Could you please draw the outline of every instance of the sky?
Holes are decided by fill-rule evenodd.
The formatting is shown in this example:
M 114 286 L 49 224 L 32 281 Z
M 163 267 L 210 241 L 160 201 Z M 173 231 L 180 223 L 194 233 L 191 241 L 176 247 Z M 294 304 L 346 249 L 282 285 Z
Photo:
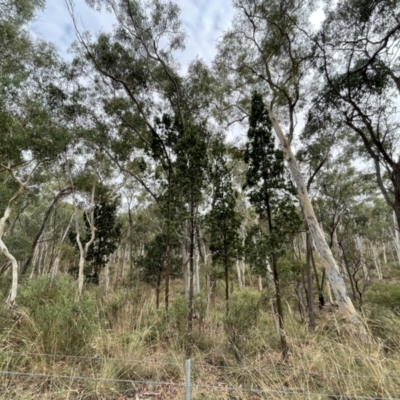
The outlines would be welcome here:
M 202 59 L 209 64 L 215 55 L 217 41 L 224 31 L 228 29 L 234 13 L 230 0 L 174 0 L 181 10 L 181 20 L 187 35 L 186 40 L 186 48 L 183 53 L 176 56 L 184 70 L 191 61 L 198 57 Z M 31 26 L 31 31 L 35 37 L 48 41 L 53 42 L 60 55 L 68 61 L 74 56 L 67 51 L 75 38 L 75 34 L 71 18 L 67 10 L 64 0 L 48 0 L 44 12 L 39 13 L 35 21 Z M 104 11 L 100 13 L 93 10 L 85 4 L 84 0 L 75 0 L 75 9 L 81 31 L 88 31 L 95 35 L 104 32 L 111 32 L 115 20 L 112 15 Z
M 216 53 L 216 42 L 229 27 L 234 14 L 231 0 L 176 0 L 173 2 L 180 7 L 182 24 L 187 34 L 185 51 L 177 56 L 178 60 L 185 71 L 189 63 L 197 57 L 210 64 Z M 31 26 L 31 31 L 35 37 L 48 41 L 53 42 L 60 55 L 67 60 L 71 60 L 73 56 L 68 50 L 75 39 L 75 33 L 71 19 L 66 6 L 64 0 L 47 0 L 45 10 L 37 15 L 36 21 Z M 112 30 L 115 20 L 112 15 L 106 12 L 96 12 L 86 5 L 84 0 L 75 0 L 75 13 L 77 17 L 80 31 L 89 31 L 94 35 Z M 312 18 L 313 23 L 319 23 L 323 18 L 323 11 L 317 11 Z
M 199 58 L 210 65 L 216 53 L 217 40 L 229 29 L 235 11 L 232 5 L 232 0 L 172 0 L 181 10 L 180 18 L 186 35 L 185 50 L 175 55 L 182 68 L 182 72 L 186 71 L 188 66 L 195 58 Z M 34 23 L 31 24 L 31 31 L 34 37 L 53 43 L 61 57 L 67 60 L 72 60 L 73 54 L 69 52 L 70 46 L 76 38 L 73 24 L 64 0 L 47 0 L 45 10 L 39 13 Z M 80 32 L 88 31 L 95 36 L 103 32 L 111 32 L 115 22 L 113 15 L 105 11 L 97 12 L 87 6 L 84 0 L 74 0 L 75 6 L 75 14 Z M 228 130 L 228 140 L 242 142 L 245 137 L 243 129 L 239 124 L 234 124 Z M 315 25 L 319 25 L 324 17 L 322 10 L 317 10 L 311 17 L 311 22 Z

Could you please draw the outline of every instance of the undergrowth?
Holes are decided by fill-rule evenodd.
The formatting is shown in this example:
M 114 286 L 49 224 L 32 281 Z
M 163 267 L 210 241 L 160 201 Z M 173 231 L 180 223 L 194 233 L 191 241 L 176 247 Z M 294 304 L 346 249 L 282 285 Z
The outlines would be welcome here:
M 167 399 L 184 398 L 184 360 L 186 336 L 187 308 L 183 295 L 172 296 L 168 316 L 163 309 L 156 310 L 154 292 L 144 285 L 133 288 L 125 287 L 106 292 L 105 287 L 87 287 L 81 298 L 77 299 L 76 282 L 66 275 L 53 280 L 42 278 L 23 283 L 18 294 L 18 319 L 12 319 L 4 308 L 0 313 L 0 383 L 2 399 L 130 399 L 160 398 Z M 225 316 L 225 304 L 221 295 L 208 310 L 199 302 L 201 309 L 195 322 L 193 338 L 195 349 L 192 364 L 193 399 L 267 399 L 342 398 L 360 396 L 375 398 L 398 398 L 400 380 L 396 373 L 400 367 L 400 321 L 396 309 L 386 304 L 386 294 L 374 288 L 363 309 L 371 338 L 367 341 L 361 340 L 336 312 L 319 311 L 317 315 L 317 330 L 311 333 L 288 306 L 285 313 L 286 336 L 291 349 L 288 361 L 282 362 L 276 325 L 270 314 L 268 305 L 261 301 L 260 293 L 251 288 L 235 289 L 230 301 L 229 314 Z M 4 374 L 8 371 L 26 375 Z

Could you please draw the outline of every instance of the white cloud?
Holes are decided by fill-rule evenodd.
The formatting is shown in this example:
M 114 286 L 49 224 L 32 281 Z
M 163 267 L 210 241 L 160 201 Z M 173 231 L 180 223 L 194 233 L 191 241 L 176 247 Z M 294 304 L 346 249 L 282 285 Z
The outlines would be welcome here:
M 197 57 L 202 59 L 209 64 L 215 55 L 217 40 L 228 27 L 233 16 L 233 10 L 230 0 L 175 0 L 176 4 L 181 8 L 181 21 L 187 34 L 186 49 L 183 53 L 177 55 L 178 60 L 185 71 L 189 63 Z M 31 26 L 33 35 L 44 40 L 54 43 L 61 56 L 69 61 L 73 56 L 67 52 L 75 38 L 75 34 L 71 18 L 63 0 L 48 0 L 44 12 L 40 13 L 37 19 Z M 112 15 L 104 11 L 100 13 L 94 11 L 87 6 L 83 0 L 76 0 L 75 9 L 80 29 L 89 31 L 94 35 L 112 30 L 115 20 Z

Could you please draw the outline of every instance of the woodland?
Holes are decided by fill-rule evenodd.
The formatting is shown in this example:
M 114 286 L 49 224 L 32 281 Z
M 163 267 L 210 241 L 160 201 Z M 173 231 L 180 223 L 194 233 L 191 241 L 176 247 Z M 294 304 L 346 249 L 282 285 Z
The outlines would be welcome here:
M 0 386 L 3 399 L 184 399 L 185 359 L 192 359 L 193 399 L 394 399 L 400 397 L 400 235 L 400 2 L 396 0 L 267 0 L 232 0 L 236 15 L 217 43 L 217 54 L 210 65 L 196 57 L 185 70 L 179 65 L 178 55 L 185 52 L 185 35 L 178 5 L 162 0 L 85 0 L 96 11 L 106 10 L 116 20 L 113 31 L 96 35 L 80 30 L 73 0 L 64 2 L 76 35 L 71 62 L 63 59 L 52 43 L 32 37 L 29 27 L 45 4 L 45 0 L 0 0 L 0 351 Z M 321 8 L 326 16 L 319 27 L 310 23 L 310 15 Z

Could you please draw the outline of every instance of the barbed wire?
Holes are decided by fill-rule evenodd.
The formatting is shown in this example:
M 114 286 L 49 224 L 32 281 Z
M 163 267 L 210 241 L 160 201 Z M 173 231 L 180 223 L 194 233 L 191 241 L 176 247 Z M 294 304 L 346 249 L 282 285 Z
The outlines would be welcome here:
M 287 396 L 297 396 L 311 398 L 318 397 L 329 398 L 337 400 L 348 400 L 352 399 L 367 400 L 400 400 L 400 398 L 389 397 L 348 395 L 306 392 L 286 390 L 283 390 L 244 388 L 235 387 L 220 385 L 221 386 L 209 385 L 191 384 L 192 388 L 204 389 L 234 392 L 242 392 L 260 394 L 275 394 Z M 62 379 L 88 381 L 103 382 L 128 383 L 135 385 L 171 386 L 180 387 L 185 387 L 184 383 L 169 382 L 161 381 L 137 380 L 111 378 L 65 375 L 51 374 L 24 372 L 0 370 L 0 375 L 27 377 L 53 379 Z
M 270 372 L 283 373 L 290 372 L 320 376 L 366 378 L 370 379 L 372 378 L 376 379 L 377 377 L 373 375 L 365 375 L 353 374 L 337 373 L 321 371 L 322 372 L 308 370 L 300 368 L 290 368 L 283 366 L 277 366 L 274 368 L 260 368 L 245 366 L 227 366 L 207 364 L 197 364 L 192 362 L 192 368 L 214 368 L 224 370 L 230 370 L 234 371 L 237 370 L 250 372 L 256 370 L 255 372 Z M 39 357 L 77 359 L 96 361 L 114 362 L 123 362 L 131 364 L 141 364 L 164 365 L 176 366 L 183 367 L 185 361 L 179 362 L 160 361 L 119 358 L 92 356 L 69 355 L 61 354 L 38 353 L 28 352 L 2 351 L 0 354 L 18 355 L 26 357 L 26 356 Z M 390 377 L 388 378 L 400 379 L 400 375 L 385 374 L 385 378 Z

